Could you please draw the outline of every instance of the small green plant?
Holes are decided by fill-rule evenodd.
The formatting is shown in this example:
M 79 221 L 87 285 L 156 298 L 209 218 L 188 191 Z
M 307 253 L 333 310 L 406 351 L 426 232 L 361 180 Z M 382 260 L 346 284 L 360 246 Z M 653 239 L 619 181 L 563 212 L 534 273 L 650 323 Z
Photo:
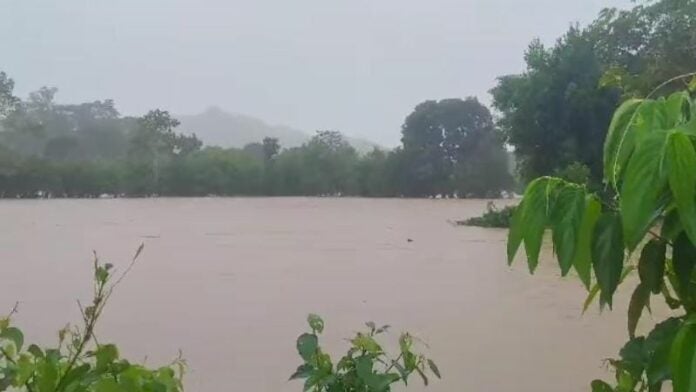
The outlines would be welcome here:
M 183 392 L 182 379 L 185 363 L 180 357 L 170 365 L 154 369 L 150 369 L 142 365 L 132 363 L 120 357 L 118 349 L 116 345 L 99 343 L 95 334 L 95 328 L 107 302 L 116 287 L 129 272 L 143 248 L 141 245 L 129 266 L 117 279 L 113 280 L 111 263 L 101 264 L 95 254 L 94 265 L 94 292 L 92 301 L 87 307 L 78 302 L 82 315 L 81 326 L 67 326 L 58 332 L 58 346 L 42 348 L 35 344 L 25 346 L 24 336 L 21 330 L 11 325 L 11 318 L 17 310 L 16 306 L 7 317 L 0 319 L 0 391 L 49 392 Z
M 604 145 L 604 183 L 614 194 L 615 198 L 601 198 L 583 185 L 552 177 L 538 178 L 529 184 L 520 205 L 513 216 L 508 238 L 508 262 L 512 262 L 519 247 L 524 246 L 530 271 L 534 272 L 538 264 L 544 232 L 550 228 L 554 252 L 564 277 L 573 268 L 589 292 L 585 305 L 585 310 L 598 295 L 601 307 L 611 306 L 615 291 L 629 273 L 637 270 L 640 279 L 631 296 L 627 314 L 628 341 L 619 352 L 619 358 L 609 361 L 615 371 L 615 385 L 599 380 L 592 381 L 592 390 L 597 392 L 660 391 L 665 383 L 671 382 L 674 392 L 696 392 L 696 147 L 696 103 L 685 90 L 664 99 L 629 99 L 615 111 Z M 650 309 L 651 296 L 660 296 L 677 315 L 658 324 L 645 336 L 636 336 L 638 322 L 645 309 Z
M 334 365 L 330 356 L 321 349 L 318 336 L 324 331 L 324 322 L 319 316 L 310 314 L 307 319 L 311 332 L 300 335 L 297 340 L 297 350 L 304 362 L 289 379 L 305 379 L 304 390 L 316 392 L 391 392 L 392 385 L 399 382 L 408 385 L 409 376 L 416 372 L 427 386 L 429 381 L 427 373 L 432 372 L 436 377 L 440 377 L 439 369 L 433 361 L 412 351 L 417 340 L 408 333 L 403 333 L 399 338 L 399 355 L 394 359 L 388 355 L 377 341 L 377 336 L 388 331 L 389 325 L 378 327 L 372 322 L 365 323 L 368 329 L 363 332 L 359 332 L 349 341 L 351 345 L 346 355 Z
M 516 206 L 506 206 L 499 210 L 493 201 L 487 204 L 487 210 L 482 216 L 474 217 L 461 221 L 455 222 L 459 225 L 484 227 L 487 228 L 507 228 L 510 226 L 510 222 L 515 210 Z

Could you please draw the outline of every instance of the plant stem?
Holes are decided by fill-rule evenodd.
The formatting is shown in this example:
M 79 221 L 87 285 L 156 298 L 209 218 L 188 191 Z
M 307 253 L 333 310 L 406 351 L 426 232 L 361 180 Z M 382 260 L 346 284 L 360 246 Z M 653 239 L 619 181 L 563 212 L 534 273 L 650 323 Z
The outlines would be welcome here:
M 385 370 L 385 373 L 388 373 L 402 357 L 403 355 L 403 353 L 400 353 L 396 360 L 392 360 L 392 364 Z

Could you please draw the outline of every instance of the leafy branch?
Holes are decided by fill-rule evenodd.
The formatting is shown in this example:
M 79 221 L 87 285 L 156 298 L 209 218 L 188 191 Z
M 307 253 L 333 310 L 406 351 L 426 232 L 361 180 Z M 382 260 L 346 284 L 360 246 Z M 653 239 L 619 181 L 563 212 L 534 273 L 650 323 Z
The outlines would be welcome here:
M 534 272 L 538 263 L 544 232 L 550 228 L 554 252 L 563 276 L 573 267 L 589 292 L 583 307 L 583 313 L 598 295 L 601 307 L 608 304 L 611 309 L 615 290 L 633 270 L 637 270 L 640 280 L 631 297 L 627 314 L 627 327 L 629 340 L 619 354 L 620 358 L 608 361 L 616 372 L 616 388 L 601 380 L 592 381 L 592 391 L 659 391 L 666 381 L 671 381 L 675 392 L 692 392 L 696 381 L 696 371 L 691 364 L 696 363 L 696 246 L 696 105 L 687 91 L 674 93 L 665 98 L 651 99 L 654 94 L 669 83 L 696 76 L 696 72 L 678 76 L 659 85 L 644 100 L 628 99 L 614 113 L 604 146 L 604 179 L 616 192 L 615 203 L 603 202 L 601 197 L 575 184 L 553 177 L 541 177 L 531 182 L 513 216 L 508 238 L 508 262 L 512 263 L 520 246 L 524 244 L 530 271 Z M 657 325 L 647 336 L 636 336 L 637 325 L 645 309 L 650 310 L 650 298 L 655 295 L 661 296 L 670 308 L 682 310 L 685 315 L 667 320 Z M 640 255 L 636 263 L 630 260 L 634 252 Z
M 429 384 L 428 373 L 430 372 L 440 379 L 440 372 L 436 364 L 430 359 L 413 351 L 414 338 L 409 333 L 403 333 L 399 338 L 399 355 L 393 360 L 376 340 L 377 336 L 387 332 L 390 327 L 386 325 L 378 328 L 373 322 L 366 323 L 368 330 L 364 332 L 359 332 L 349 341 L 351 346 L 347 353 L 334 365 L 329 355 L 325 353 L 319 345 L 318 335 L 323 332 L 324 322 L 318 315 L 308 315 L 308 323 L 312 332 L 300 335 L 297 340 L 297 350 L 303 361 L 289 380 L 305 379 L 304 391 L 320 392 L 346 391 L 385 392 L 391 391 L 392 385 L 399 382 L 408 385 L 409 376 L 415 373 L 419 375 L 425 385 Z

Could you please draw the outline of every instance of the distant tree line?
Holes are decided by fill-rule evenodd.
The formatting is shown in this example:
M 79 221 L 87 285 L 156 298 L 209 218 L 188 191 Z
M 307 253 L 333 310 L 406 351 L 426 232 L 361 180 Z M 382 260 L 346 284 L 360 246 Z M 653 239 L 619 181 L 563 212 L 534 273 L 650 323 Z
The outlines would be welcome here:
M 301 147 L 283 148 L 276 139 L 268 138 L 241 148 L 204 147 L 195 134 L 188 136 L 178 131 L 179 122 L 166 111 L 154 110 L 138 118 L 121 116 L 111 100 L 71 105 L 55 103 L 56 88 L 43 88 L 29 95 L 26 101 L 13 96 L 13 81 L 0 72 L 0 198 L 130 196 L 281 195 L 349 195 L 379 197 L 414 197 L 447 196 L 470 197 L 497 196 L 512 185 L 506 151 L 489 111 L 474 98 L 423 102 L 407 117 L 403 127 L 403 146 L 391 151 L 376 149 L 361 156 L 337 131 L 320 131 Z

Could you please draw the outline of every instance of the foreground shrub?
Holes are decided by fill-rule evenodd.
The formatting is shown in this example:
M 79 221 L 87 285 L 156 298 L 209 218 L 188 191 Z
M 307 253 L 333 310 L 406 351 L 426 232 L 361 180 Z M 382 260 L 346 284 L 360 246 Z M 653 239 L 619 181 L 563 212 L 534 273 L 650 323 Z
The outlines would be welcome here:
M 529 184 L 520 205 L 513 216 L 508 239 L 508 261 L 512 262 L 519 247 L 524 244 L 530 272 L 537 267 L 545 229 L 550 228 L 554 251 L 563 276 L 573 268 L 589 291 L 586 307 L 598 296 L 600 305 L 612 307 L 614 293 L 629 272 L 637 269 L 640 281 L 634 290 L 628 307 L 627 326 L 629 340 L 619 352 L 619 358 L 609 362 L 615 371 L 615 386 L 600 380 L 592 381 L 592 391 L 660 391 L 665 383 L 671 383 L 675 392 L 696 392 L 696 151 L 694 144 L 696 137 L 696 104 L 687 92 L 678 92 L 665 99 L 630 99 L 615 111 L 606 139 L 604 150 L 604 181 L 616 194 L 613 200 L 603 200 L 584 186 L 558 178 L 548 177 L 538 178 Z M 678 311 L 678 316 L 661 322 L 645 336 L 636 336 L 637 325 L 645 309 L 650 309 L 651 296 L 661 296 L 669 307 Z
M 416 340 L 408 333 L 401 334 L 399 341 L 399 355 L 394 359 L 388 355 L 377 341 L 377 336 L 387 331 L 389 326 L 377 327 L 373 322 L 366 323 L 368 331 L 359 332 L 350 340 L 351 346 L 347 353 L 335 365 L 329 355 L 323 351 L 319 344 L 318 336 L 324 330 L 324 322 L 319 316 L 309 315 L 308 321 L 311 331 L 300 335 L 297 340 L 297 350 L 304 362 L 289 379 L 305 379 L 304 390 L 315 392 L 388 392 L 395 383 L 402 382 L 407 386 L 409 377 L 415 372 L 427 386 L 429 381 L 427 373 L 431 372 L 439 379 L 440 373 L 435 363 L 421 354 L 414 353 L 413 347 Z
M 24 336 L 21 330 L 11 325 L 11 317 L 16 311 L 16 306 L 6 318 L 0 319 L 0 391 L 47 392 L 176 392 L 183 391 L 182 379 L 185 363 L 179 358 L 170 365 L 155 369 L 132 363 L 120 357 L 118 347 L 112 344 L 104 344 L 98 341 L 95 335 L 95 328 L 104 308 L 114 289 L 130 270 L 142 249 L 142 244 L 128 268 L 114 281 L 112 274 L 113 265 L 109 264 L 100 264 L 95 254 L 94 269 L 94 294 L 91 303 L 84 308 L 78 301 L 82 315 L 81 325 L 72 327 L 68 326 L 58 332 L 58 344 L 53 347 L 40 347 L 35 344 L 25 345 Z

